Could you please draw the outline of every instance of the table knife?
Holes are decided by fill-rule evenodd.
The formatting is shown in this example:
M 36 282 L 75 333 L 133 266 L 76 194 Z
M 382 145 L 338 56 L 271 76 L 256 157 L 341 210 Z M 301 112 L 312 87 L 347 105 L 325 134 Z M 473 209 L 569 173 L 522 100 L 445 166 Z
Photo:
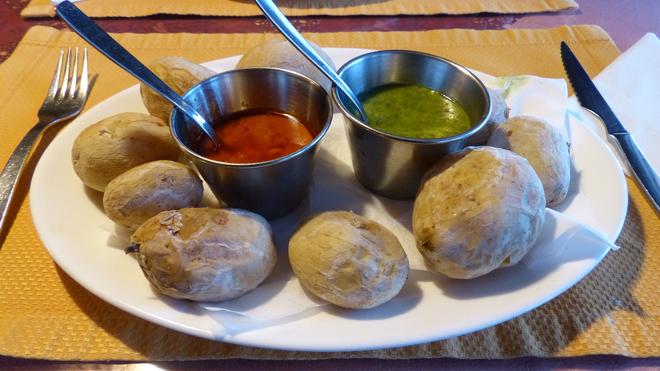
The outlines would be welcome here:
M 660 178 L 638 148 L 630 134 L 616 116 L 598 90 L 574 54 L 565 42 L 561 42 L 561 57 L 565 71 L 578 100 L 583 107 L 590 110 L 599 116 L 605 124 L 608 135 L 616 141 L 624 154 L 637 181 L 658 213 L 660 213 Z

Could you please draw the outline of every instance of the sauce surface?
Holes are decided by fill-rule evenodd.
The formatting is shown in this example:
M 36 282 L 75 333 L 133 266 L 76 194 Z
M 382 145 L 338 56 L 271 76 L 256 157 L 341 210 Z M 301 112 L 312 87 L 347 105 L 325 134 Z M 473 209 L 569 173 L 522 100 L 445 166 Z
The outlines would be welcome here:
M 417 85 L 389 84 L 370 91 L 360 96 L 362 102 L 367 115 L 370 126 L 389 133 L 410 138 L 440 138 L 455 135 L 468 130 L 471 126 L 471 120 L 463 108 L 457 103 L 443 94 L 428 88 Z
M 210 159 L 232 163 L 250 163 L 267 161 L 282 157 L 294 152 L 311 142 L 313 138 L 306 126 L 294 117 L 279 111 L 271 110 L 247 110 L 229 116 L 214 126 L 220 149 L 216 152 L 209 139 L 204 138 L 200 148 L 201 154 Z

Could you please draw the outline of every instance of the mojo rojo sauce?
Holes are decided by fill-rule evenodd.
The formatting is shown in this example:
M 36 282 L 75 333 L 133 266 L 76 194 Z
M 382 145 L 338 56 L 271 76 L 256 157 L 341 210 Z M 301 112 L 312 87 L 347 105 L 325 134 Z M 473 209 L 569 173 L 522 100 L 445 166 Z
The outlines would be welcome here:
M 295 117 L 276 110 L 258 110 L 252 109 L 230 115 L 214 125 L 219 147 L 219 151 L 215 150 L 209 140 L 204 138 L 200 148 L 201 154 L 210 159 L 231 163 L 251 163 L 267 161 L 282 157 L 294 152 L 311 142 L 313 137 L 307 127 Z

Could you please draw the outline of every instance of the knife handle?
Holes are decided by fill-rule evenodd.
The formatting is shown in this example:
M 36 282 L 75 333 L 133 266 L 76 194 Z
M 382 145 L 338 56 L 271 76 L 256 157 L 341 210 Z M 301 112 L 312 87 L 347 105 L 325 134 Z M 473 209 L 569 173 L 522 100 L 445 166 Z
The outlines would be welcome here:
M 615 136 L 619 143 L 623 152 L 624 152 L 637 181 L 648 197 L 655 208 L 656 212 L 660 214 L 660 180 L 653 168 L 639 150 L 632 137 L 628 132 L 624 134 Z

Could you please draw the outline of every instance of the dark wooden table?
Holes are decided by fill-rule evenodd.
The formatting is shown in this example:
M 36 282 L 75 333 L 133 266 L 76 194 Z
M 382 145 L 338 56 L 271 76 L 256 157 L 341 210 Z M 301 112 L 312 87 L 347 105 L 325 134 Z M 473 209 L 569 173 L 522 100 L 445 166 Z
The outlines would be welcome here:
M 486 14 L 457 16 L 333 17 L 312 17 L 296 18 L 292 21 L 301 31 L 322 32 L 359 31 L 406 31 L 458 28 L 484 29 L 541 28 L 580 24 L 596 24 L 605 29 L 612 37 L 621 50 L 625 50 L 649 31 L 660 35 L 660 0 L 578 0 L 580 9 L 562 12 L 524 15 L 506 15 Z M 374 360 L 282 361 L 277 362 L 241 360 L 160 363 L 152 365 L 116 363 L 95 363 L 54 362 L 0 357 L 0 369 L 17 368 L 26 369 L 129 369 L 133 370 L 162 368 L 173 369 L 197 369 L 220 368 L 245 369 L 299 369 L 332 370 L 345 368 L 377 370 L 421 370 L 441 368 L 460 369 L 581 369 L 660 368 L 660 358 L 638 359 L 606 355 L 589 357 L 544 359 L 538 358 L 523 358 L 511 360 L 461 360 L 449 359 L 390 361 Z M 96 19 L 109 32 L 161 33 L 172 32 L 236 33 L 255 32 L 275 32 L 274 28 L 261 17 L 206 17 L 159 15 L 142 18 L 137 22 L 129 18 L 116 18 Z M 0 63 L 8 58 L 28 29 L 35 25 L 45 25 L 64 29 L 64 23 L 54 18 L 41 18 L 23 19 L 19 14 L 28 0 L 3 0 L 0 4 Z

